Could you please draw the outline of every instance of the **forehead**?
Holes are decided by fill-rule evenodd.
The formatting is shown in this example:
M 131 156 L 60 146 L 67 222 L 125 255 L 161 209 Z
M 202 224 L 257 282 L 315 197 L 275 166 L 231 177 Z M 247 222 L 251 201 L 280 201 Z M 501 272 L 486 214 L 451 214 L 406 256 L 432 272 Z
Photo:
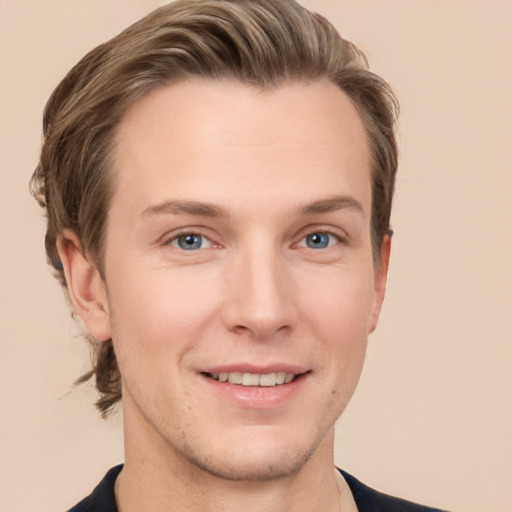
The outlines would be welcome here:
M 115 159 L 115 195 L 121 197 L 128 193 L 143 208 L 145 203 L 175 199 L 176 194 L 187 199 L 202 199 L 215 202 L 229 197 L 248 200 L 264 189 L 266 194 L 282 198 L 284 189 L 290 198 L 302 196 L 306 192 L 325 196 L 338 180 L 346 190 L 332 190 L 331 193 L 349 193 L 362 187 L 369 201 L 369 155 L 364 127 L 352 102 L 338 87 L 326 80 L 313 83 L 292 82 L 272 90 L 263 90 L 227 80 L 202 80 L 198 79 L 161 87 L 139 100 L 128 109 L 119 126 L 116 136 Z

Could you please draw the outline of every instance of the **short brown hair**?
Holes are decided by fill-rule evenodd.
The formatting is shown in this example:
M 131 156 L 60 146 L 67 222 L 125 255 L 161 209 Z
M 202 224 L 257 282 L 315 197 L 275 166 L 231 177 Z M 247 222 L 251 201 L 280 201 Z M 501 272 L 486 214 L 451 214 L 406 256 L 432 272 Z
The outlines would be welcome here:
M 302 7 L 293 0 L 179 0 L 154 11 L 109 41 L 92 50 L 71 70 L 54 91 L 45 108 L 43 123 L 44 140 L 40 160 L 31 181 L 32 192 L 46 212 L 47 220 L 46 249 L 49 260 L 64 288 L 66 284 L 55 240 L 65 227 L 73 230 L 81 241 L 82 248 L 104 278 L 102 253 L 106 222 L 113 187 L 109 159 L 117 126 L 128 107 L 141 97 L 157 87 L 191 77 L 217 78 L 226 77 L 254 87 L 272 89 L 291 81 L 315 81 L 326 78 L 337 85 L 350 97 L 363 121 L 372 157 L 372 242 L 375 255 L 388 230 L 397 164 L 397 149 L 395 130 L 398 104 L 388 84 L 370 71 L 364 54 L 353 44 L 343 39 L 325 18 Z M 104 416 L 121 397 L 121 380 L 111 340 L 100 342 L 90 339 L 93 346 L 93 369 L 78 380 L 82 382 L 94 376 L 100 397 L 96 405 Z

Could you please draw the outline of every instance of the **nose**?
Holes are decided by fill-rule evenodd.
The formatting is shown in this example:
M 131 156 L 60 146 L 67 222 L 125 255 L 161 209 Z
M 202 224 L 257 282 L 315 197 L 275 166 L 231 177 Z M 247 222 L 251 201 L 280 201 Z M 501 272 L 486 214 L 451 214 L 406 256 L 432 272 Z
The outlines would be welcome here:
M 275 248 L 260 244 L 235 256 L 227 269 L 225 297 L 222 315 L 224 324 L 229 331 L 249 336 L 256 340 L 263 341 L 270 340 L 278 334 L 283 334 L 293 328 L 297 316 L 294 300 L 294 288 L 291 272 L 283 258 Z

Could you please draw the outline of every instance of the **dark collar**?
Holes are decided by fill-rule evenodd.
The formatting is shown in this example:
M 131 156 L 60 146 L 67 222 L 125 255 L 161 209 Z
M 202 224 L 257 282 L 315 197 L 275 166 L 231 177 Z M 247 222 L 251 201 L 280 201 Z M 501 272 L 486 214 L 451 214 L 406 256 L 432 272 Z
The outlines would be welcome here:
M 408 501 L 393 497 L 377 491 L 368 487 L 352 476 L 339 468 L 352 493 L 359 512 L 443 512 L 438 509 L 430 508 L 415 504 Z M 122 464 L 111 468 L 102 480 L 90 495 L 72 508 L 67 512 L 119 512 L 116 505 L 114 488 L 116 479 L 123 467 Z

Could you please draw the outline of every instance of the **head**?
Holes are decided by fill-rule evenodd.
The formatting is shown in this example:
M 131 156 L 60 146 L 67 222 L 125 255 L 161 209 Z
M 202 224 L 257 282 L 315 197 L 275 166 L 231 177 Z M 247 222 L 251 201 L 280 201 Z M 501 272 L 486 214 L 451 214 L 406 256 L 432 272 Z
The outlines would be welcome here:
M 350 100 L 361 120 L 370 157 L 371 203 L 371 240 L 375 266 L 382 242 L 388 233 L 397 162 L 397 149 L 394 128 L 398 106 L 390 88 L 381 78 L 370 72 L 364 55 L 352 44 L 342 38 L 328 21 L 290 0 L 179 0 L 153 12 L 114 38 L 91 51 L 65 77 L 51 96 L 44 113 L 44 139 L 40 162 L 32 179 L 32 191 L 47 213 L 46 251 L 57 277 L 66 289 L 67 284 L 57 246 L 58 239 L 65 231 L 75 233 L 83 254 L 108 283 L 105 265 L 105 250 L 112 199 L 122 175 L 122 170 L 113 173 L 116 137 L 126 113 L 136 104 L 163 87 L 196 80 L 231 81 L 264 92 L 277 91 L 290 84 L 313 84 L 327 81 L 341 90 Z M 91 340 L 94 349 L 93 368 L 81 380 L 95 377 L 100 396 L 97 406 L 104 415 L 121 399 L 121 379 L 112 340 Z

